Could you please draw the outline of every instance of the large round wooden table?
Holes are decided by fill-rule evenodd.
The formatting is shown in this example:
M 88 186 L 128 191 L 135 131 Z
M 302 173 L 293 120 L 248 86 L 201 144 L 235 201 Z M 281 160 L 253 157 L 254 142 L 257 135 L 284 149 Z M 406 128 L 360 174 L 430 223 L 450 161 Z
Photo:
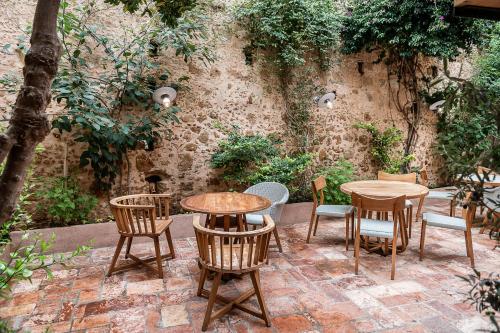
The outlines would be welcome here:
M 263 210 L 271 206 L 271 201 L 266 198 L 256 195 L 244 193 L 232 192 L 218 192 L 216 193 L 207 193 L 192 196 L 182 199 L 180 203 L 183 208 L 188 211 L 207 214 L 207 223 L 212 229 L 216 227 L 217 217 L 222 215 L 224 231 L 228 231 L 231 225 L 231 217 L 236 215 L 237 225 L 239 230 L 244 230 L 243 226 L 244 215 L 250 213 Z
M 418 220 L 422 209 L 424 200 L 429 191 L 427 187 L 419 184 L 396 181 L 374 180 L 364 180 L 360 181 L 356 181 L 345 183 L 340 186 L 341 191 L 347 194 L 354 192 L 362 195 L 380 198 L 384 198 L 395 197 L 405 195 L 407 199 L 419 199 L 419 203 L 416 215 Z M 399 248 L 403 252 L 406 248 L 408 243 L 408 233 L 404 223 L 400 226 L 403 231 L 402 244 Z

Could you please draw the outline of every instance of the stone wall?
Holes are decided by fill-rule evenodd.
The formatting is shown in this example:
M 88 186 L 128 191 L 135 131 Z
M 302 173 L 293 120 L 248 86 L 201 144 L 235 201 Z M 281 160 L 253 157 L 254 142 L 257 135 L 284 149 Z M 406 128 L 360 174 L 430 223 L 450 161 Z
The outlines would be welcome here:
M 176 104 L 183 110 L 179 115 L 181 123 L 173 126 L 173 136 L 171 140 L 165 140 L 152 152 L 138 151 L 129 153 L 131 185 L 131 192 L 145 192 L 148 188 L 145 177 L 151 174 L 158 174 L 163 177 L 162 189 L 175 194 L 177 199 L 200 192 L 221 190 L 225 188 L 220 179 L 219 172 L 211 169 L 208 162 L 219 141 L 224 135 L 214 124 L 218 123 L 228 127 L 236 123 L 244 132 L 268 134 L 277 133 L 287 141 L 287 129 L 283 119 L 284 101 L 278 86 L 278 81 L 265 62 L 259 62 L 251 66 L 246 65 L 242 49 L 245 45 L 244 32 L 228 21 L 227 5 L 219 4 L 212 14 L 211 27 L 216 33 L 215 39 L 217 60 L 207 67 L 195 60 L 187 64 L 169 54 L 163 56 L 162 61 L 176 77 L 189 75 L 188 90 L 180 90 Z M 359 178 L 375 178 L 375 173 L 368 152 L 368 138 L 366 131 L 353 129 L 353 124 L 362 121 L 371 121 L 383 128 L 396 124 L 406 132 L 405 125 L 395 108 L 390 105 L 386 67 L 382 64 L 373 64 L 374 56 L 364 55 L 346 57 L 338 55 L 334 65 L 328 72 L 317 74 L 315 81 L 326 91 L 336 90 L 337 98 L 334 109 L 313 109 L 312 113 L 315 142 L 313 149 L 317 154 L 317 164 L 325 164 L 344 157 L 355 164 Z M 81 148 L 66 135 L 61 137 L 54 131 L 44 142 L 45 149 L 36 168 L 37 175 L 62 175 L 66 145 L 69 169 L 74 171 L 84 186 L 90 186 L 93 172 L 89 169 L 80 170 L 77 163 Z M 0 44 L 15 42 L 20 30 L 32 21 L 36 0 L 6 0 L 0 19 Z M 425 110 L 417 145 L 415 165 L 427 164 L 432 182 L 436 183 L 440 160 L 433 155 L 436 118 L 432 112 Z M 112 32 L 119 33 L 118 23 L 135 24 L 143 19 L 124 14 L 117 7 L 96 18 Z M 21 73 L 22 63 L 16 53 L 0 55 L 0 75 L 12 71 Z M 16 97 L 12 95 L 0 90 L 0 107 L 4 114 Z M 357 63 L 364 60 L 364 75 L 358 73 Z M 58 113 L 58 108 L 52 104 L 48 113 Z M 117 193 L 119 189 L 118 183 L 112 194 Z M 126 176 L 120 183 L 126 185 Z

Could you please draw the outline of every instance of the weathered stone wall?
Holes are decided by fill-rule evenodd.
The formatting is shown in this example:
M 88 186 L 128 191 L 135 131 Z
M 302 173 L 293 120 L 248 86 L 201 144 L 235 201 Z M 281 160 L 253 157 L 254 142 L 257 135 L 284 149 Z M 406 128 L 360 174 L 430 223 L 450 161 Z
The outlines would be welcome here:
M 220 5 L 212 14 L 211 27 L 216 33 L 216 62 L 206 67 L 197 60 L 187 64 L 169 54 L 162 57 L 162 61 L 177 78 L 187 74 L 190 78 L 188 85 L 190 89 L 179 91 L 177 104 L 183 110 L 179 115 L 181 123 L 173 126 L 173 136 L 171 140 L 165 140 L 152 152 L 138 151 L 129 153 L 131 192 L 147 192 L 146 175 L 157 173 L 163 177 L 162 188 L 180 198 L 194 193 L 224 189 L 217 171 L 210 169 L 208 161 L 218 142 L 224 135 L 214 124 L 219 123 L 228 127 L 235 123 L 245 132 L 268 134 L 274 132 L 289 140 L 287 128 L 283 119 L 284 102 L 276 76 L 265 63 L 259 62 L 251 66 L 246 65 L 242 51 L 245 44 L 244 32 L 229 22 L 226 5 Z M 406 132 L 405 124 L 395 108 L 390 105 L 386 65 L 373 63 L 373 55 L 363 55 L 346 57 L 338 55 L 334 66 L 328 72 L 319 74 L 315 81 L 327 91 L 336 90 L 337 98 L 334 109 L 312 109 L 312 120 L 318 164 L 325 164 L 343 157 L 353 162 L 360 178 L 375 178 L 375 170 L 371 164 L 368 148 L 369 137 L 365 131 L 353 129 L 353 124 L 362 121 L 371 121 L 383 128 L 396 124 Z M 78 163 L 81 147 L 75 144 L 68 135 L 61 137 L 54 131 L 43 143 L 46 149 L 42 155 L 36 169 L 37 175 L 62 175 L 66 144 L 69 169 L 74 171 L 85 186 L 90 186 L 93 172 L 89 169 L 79 170 Z M 4 7 L 0 16 L 0 44 L 15 42 L 20 28 L 24 28 L 32 21 L 36 0 L 3 0 Z M 432 112 L 425 110 L 417 144 L 415 165 L 427 164 L 432 182 L 437 182 L 437 171 L 441 161 L 433 155 L 436 118 Z M 110 33 L 119 33 L 119 24 L 133 25 L 145 18 L 131 18 L 115 7 L 95 18 L 108 28 Z M 21 73 L 22 65 L 18 54 L 4 54 L 0 57 L 0 75 L 12 71 Z M 12 95 L 0 90 L 0 107 L 5 114 L 16 97 Z M 364 75 L 359 75 L 357 65 L 358 60 L 364 61 Z M 57 114 L 58 108 L 53 104 L 48 112 Z M 120 183 L 126 187 L 126 171 Z M 118 183 L 113 192 L 119 192 Z

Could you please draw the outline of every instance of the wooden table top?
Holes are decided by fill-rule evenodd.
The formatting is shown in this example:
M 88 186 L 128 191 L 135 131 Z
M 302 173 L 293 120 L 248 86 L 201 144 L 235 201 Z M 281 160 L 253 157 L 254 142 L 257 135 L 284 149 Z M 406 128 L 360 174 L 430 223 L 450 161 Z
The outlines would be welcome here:
M 396 181 L 372 180 L 364 180 L 362 181 L 356 181 L 345 183 L 340 186 L 341 191 L 347 194 L 351 194 L 353 192 L 364 195 L 378 197 L 392 197 L 406 195 L 407 199 L 415 199 L 428 195 L 429 189 L 423 185 L 411 183 Z
M 271 206 L 271 201 L 263 197 L 251 194 L 232 192 L 218 192 L 216 193 L 206 193 L 192 196 L 182 199 L 180 203 L 183 208 L 188 211 L 195 212 L 220 215 L 239 214 L 251 213 L 265 209 Z

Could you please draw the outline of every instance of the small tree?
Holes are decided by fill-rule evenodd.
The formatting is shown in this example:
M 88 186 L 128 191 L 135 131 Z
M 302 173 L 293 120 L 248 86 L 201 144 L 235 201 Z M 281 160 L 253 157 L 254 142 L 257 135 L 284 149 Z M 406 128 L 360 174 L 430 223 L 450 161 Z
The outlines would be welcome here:
M 422 57 L 453 58 L 457 56 L 463 51 L 469 51 L 480 42 L 482 28 L 484 24 L 471 19 L 454 17 L 452 13 L 453 7 L 453 0 L 407 0 L 403 1 L 385 0 L 355 0 L 352 11 L 348 12 L 345 21 L 343 33 L 343 52 L 349 54 L 363 51 L 379 53 L 379 61 L 384 60 L 387 66 L 389 76 L 395 75 L 398 84 L 395 91 L 389 86 L 392 101 L 407 123 L 407 133 L 405 143 L 405 156 L 413 153 L 418 137 L 418 129 L 422 119 L 422 102 L 420 98 L 423 83 L 427 80 L 422 67 Z

